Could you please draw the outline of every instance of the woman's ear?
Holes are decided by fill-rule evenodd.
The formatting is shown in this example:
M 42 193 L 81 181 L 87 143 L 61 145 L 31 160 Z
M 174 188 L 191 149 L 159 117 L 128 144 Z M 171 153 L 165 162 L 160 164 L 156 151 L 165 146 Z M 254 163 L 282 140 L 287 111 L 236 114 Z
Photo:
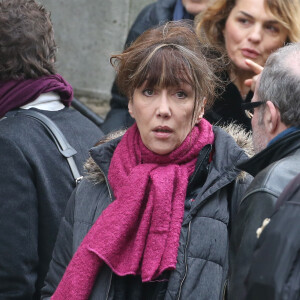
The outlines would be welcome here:
M 205 106 L 206 106 L 207 99 L 205 98 L 204 98 L 201 105 L 200 106 L 198 114 L 196 121 L 196 124 L 198 124 L 201 120 L 203 118 Z
M 133 103 L 131 98 L 128 103 L 128 111 L 131 117 L 134 118 L 133 107 Z

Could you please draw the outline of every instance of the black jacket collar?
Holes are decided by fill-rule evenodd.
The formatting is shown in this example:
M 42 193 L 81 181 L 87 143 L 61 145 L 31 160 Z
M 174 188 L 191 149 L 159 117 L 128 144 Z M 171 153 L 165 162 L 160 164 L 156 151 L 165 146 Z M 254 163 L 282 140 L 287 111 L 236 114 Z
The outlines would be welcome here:
M 262 170 L 274 162 L 279 160 L 291 154 L 296 150 L 300 148 L 300 130 L 292 133 L 285 136 L 272 144 L 257 154 L 247 161 L 238 165 L 239 168 L 249 173 L 253 176 L 255 176 Z

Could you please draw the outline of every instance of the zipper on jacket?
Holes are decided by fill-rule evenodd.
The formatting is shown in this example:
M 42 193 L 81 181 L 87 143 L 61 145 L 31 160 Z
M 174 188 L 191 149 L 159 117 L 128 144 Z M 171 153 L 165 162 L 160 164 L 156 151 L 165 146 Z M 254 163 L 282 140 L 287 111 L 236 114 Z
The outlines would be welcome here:
M 112 276 L 113 272 L 111 271 L 110 277 L 108 290 L 107 291 L 106 300 L 108 300 L 110 289 L 111 288 Z
M 108 180 L 101 168 L 99 166 L 100 171 L 102 174 L 105 180 L 105 181 L 108 191 L 110 199 L 110 203 L 111 202 L 113 201 L 109 185 Z M 110 275 L 109 284 L 106 296 L 106 300 L 108 300 L 110 290 L 112 281 L 112 275 L 113 273 L 111 269 L 110 272 L 111 270 Z
M 228 279 L 226 279 L 223 286 L 222 299 L 223 300 L 227 299 L 226 298 L 226 292 L 228 283 Z
M 178 295 L 177 300 L 179 300 L 181 296 L 182 287 L 187 275 L 188 268 L 187 261 L 187 250 L 190 238 L 190 232 L 191 222 L 190 220 L 188 227 L 187 241 L 185 246 L 184 253 L 185 270 L 185 273 L 182 280 L 180 284 L 179 291 Z
M 108 190 L 110 201 L 110 202 L 114 202 L 113 201 L 109 185 L 108 180 L 106 176 L 100 167 L 99 166 L 100 171 L 103 176 L 105 180 L 106 185 Z

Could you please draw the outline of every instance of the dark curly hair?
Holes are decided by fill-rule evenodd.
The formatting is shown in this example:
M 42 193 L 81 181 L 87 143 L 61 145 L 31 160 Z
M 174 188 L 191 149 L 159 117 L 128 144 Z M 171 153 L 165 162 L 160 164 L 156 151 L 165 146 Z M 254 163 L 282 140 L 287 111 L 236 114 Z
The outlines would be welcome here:
M 0 0 L 0 80 L 37 78 L 39 77 L 56 73 L 55 66 L 55 56 L 57 48 L 55 43 L 52 23 L 50 18 L 50 14 L 44 7 L 33 0 Z

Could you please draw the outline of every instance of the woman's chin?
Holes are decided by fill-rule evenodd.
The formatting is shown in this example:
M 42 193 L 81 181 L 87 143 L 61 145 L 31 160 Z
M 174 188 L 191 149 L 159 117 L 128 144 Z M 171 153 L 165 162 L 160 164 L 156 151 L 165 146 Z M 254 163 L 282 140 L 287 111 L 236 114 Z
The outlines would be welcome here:
M 155 148 L 153 149 L 149 149 L 154 153 L 160 155 L 166 155 L 172 152 L 174 150 L 172 149 L 165 149 L 159 148 Z
M 149 145 L 149 148 L 146 144 L 145 146 L 151 151 L 156 154 L 161 155 L 166 155 L 172 152 L 176 147 L 175 147 L 171 145 L 155 145 L 151 144 L 153 145 Z

